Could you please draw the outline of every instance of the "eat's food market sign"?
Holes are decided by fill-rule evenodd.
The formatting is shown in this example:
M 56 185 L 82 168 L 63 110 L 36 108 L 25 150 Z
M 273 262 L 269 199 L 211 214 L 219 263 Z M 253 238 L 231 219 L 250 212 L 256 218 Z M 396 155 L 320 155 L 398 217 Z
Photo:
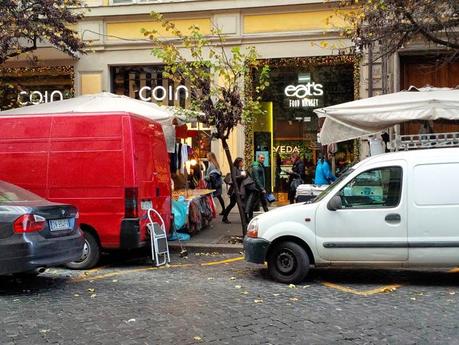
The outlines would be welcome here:
M 323 89 L 323 85 L 318 83 L 310 82 L 306 84 L 292 85 L 285 86 L 284 93 L 288 98 L 288 108 L 296 108 L 319 107 L 319 97 L 324 95 Z

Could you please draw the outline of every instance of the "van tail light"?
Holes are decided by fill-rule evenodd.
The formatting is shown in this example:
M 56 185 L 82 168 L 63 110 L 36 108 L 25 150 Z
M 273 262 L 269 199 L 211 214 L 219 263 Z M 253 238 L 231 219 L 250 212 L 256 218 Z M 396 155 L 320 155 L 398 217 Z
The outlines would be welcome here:
M 46 220 L 45 218 L 37 215 L 25 214 L 16 219 L 13 224 L 14 232 L 19 233 L 24 233 L 39 232 L 45 228 Z
M 125 188 L 125 218 L 138 218 L 138 210 L 137 212 L 138 204 L 138 190 L 137 186 L 132 188 Z

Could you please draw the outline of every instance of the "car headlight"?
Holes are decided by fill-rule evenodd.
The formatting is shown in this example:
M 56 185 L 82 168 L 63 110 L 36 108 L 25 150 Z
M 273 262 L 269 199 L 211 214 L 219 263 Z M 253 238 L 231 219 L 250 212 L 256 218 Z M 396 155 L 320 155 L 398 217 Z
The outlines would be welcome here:
M 258 219 L 254 218 L 256 219 L 251 220 L 251 221 L 248 226 L 247 231 L 247 237 L 256 238 L 258 237 Z

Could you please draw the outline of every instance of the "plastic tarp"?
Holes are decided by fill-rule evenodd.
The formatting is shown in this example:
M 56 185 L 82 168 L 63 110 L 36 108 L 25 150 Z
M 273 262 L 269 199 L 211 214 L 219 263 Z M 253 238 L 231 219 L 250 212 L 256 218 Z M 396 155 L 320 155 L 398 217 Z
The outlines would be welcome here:
M 349 102 L 313 110 L 320 117 L 326 117 L 320 133 L 320 143 L 327 144 L 348 140 L 376 133 L 386 129 L 391 126 L 407 121 L 416 120 L 435 120 L 440 119 L 459 120 L 459 89 L 425 87 L 418 89 L 412 87 L 408 90 Z

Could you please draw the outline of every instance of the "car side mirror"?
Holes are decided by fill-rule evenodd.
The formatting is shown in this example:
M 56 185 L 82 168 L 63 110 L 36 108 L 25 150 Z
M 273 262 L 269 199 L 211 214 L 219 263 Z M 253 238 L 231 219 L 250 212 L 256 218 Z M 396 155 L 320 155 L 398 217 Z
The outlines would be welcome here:
M 327 205 L 328 210 L 333 211 L 335 211 L 339 209 L 342 209 L 342 204 L 341 197 L 338 195 L 336 195 L 330 199 Z

